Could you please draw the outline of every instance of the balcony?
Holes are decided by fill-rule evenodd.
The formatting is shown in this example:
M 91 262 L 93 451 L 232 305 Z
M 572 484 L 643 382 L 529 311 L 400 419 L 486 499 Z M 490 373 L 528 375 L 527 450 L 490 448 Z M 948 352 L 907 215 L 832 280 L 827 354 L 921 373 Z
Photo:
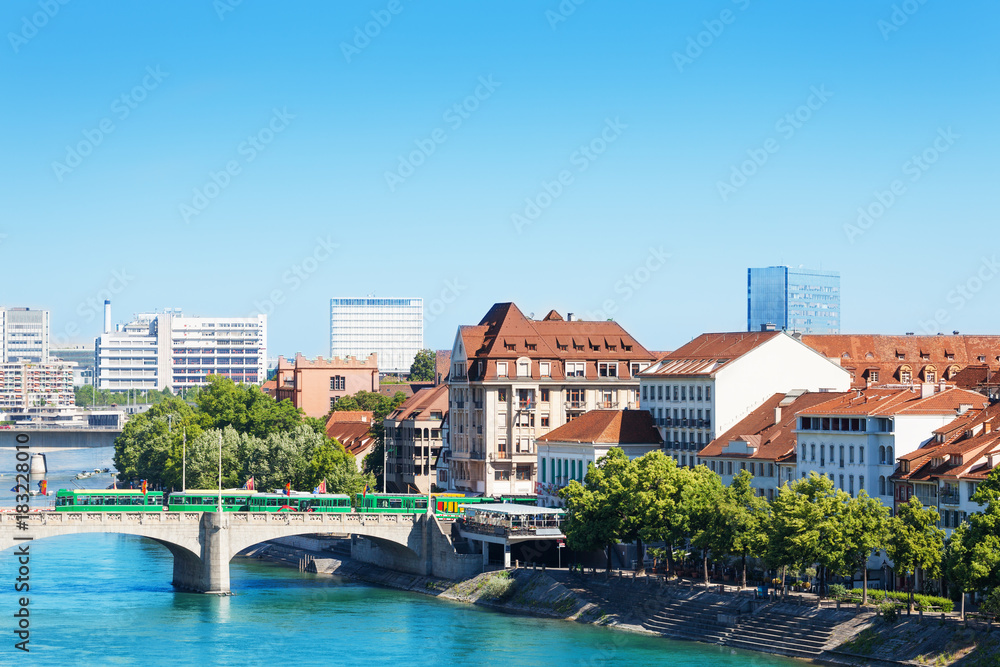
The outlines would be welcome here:
M 517 402 L 517 410 L 532 410 L 536 408 L 536 402 L 533 400 L 523 400 Z
M 501 449 L 503 450 L 498 450 L 494 457 L 496 461 L 497 460 L 511 460 L 511 451 L 506 449 Z
M 960 504 L 960 495 L 959 490 L 955 489 L 947 492 L 942 492 L 940 499 L 941 504 L 956 506 Z
M 483 409 L 483 401 L 474 401 L 476 400 L 472 401 L 472 407 L 475 409 L 479 409 L 479 410 Z
M 617 401 L 597 401 L 597 408 L 602 409 L 617 409 L 618 405 Z
M 566 408 L 572 410 L 586 410 L 586 401 L 580 400 L 567 400 L 566 403 Z

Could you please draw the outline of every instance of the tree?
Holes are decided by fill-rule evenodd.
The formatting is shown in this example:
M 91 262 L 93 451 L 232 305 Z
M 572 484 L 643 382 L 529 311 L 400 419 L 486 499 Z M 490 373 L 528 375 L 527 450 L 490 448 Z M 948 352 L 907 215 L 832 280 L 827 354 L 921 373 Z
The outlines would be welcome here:
M 915 579 L 921 572 L 932 578 L 938 574 L 942 556 L 944 532 L 936 526 L 940 516 L 933 506 L 924 508 L 917 496 L 913 496 L 910 501 L 900 506 L 896 516 L 891 521 L 887 553 L 899 569 Z M 913 586 L 911 582 L 910 591 L 910 608 L 913 609 Z
M 182 475 L 182 454 L 184 433 L 190 441 L 201 433 L 197 412 L 178 398 L 171 396 L 142 413 L 134 416 L 126 423 L 121 434 L 115 440 L 114 462 L 122 480 L 133 480 L 146 479 L 150 484 L 164 488 L 179 488 Z
M 566 504 L 567 514 L 564 530 L 571 548 L 581 551 L 589 551 L 601 548 L 607 550 L 607 570 L 612 568 L 611 555 L 616 544 L 637 539 L 640 524 L 636 519 L 635 505 L 637 481 L 636 466 L 620 448 L 613 448 L 588 469 L 584 484 L 573 480 L 559 492 Z
M 657 449 L 635 460 L 637 480 L 636 505 L 639 535 L 644 542 L 664 542 L 666 546 L 666 555 L 669 571 L 674 569 L 674 546 L 686 538 L 688 533 L 688 517 L 682 512 L 681 501 L 682 492 L 689 473 L 688 469 L 678 467 L 675 459 L 666 455 Z
M 327 483 L 327 492 L 332 493 L 341 493 L 353 496 L 362 492 L 366 484 L 373 485 L 375 480 L 370 473 L 366 475 L 358 471 L 354 458 L 344 448 L 337 440 L 331 440 L 315 449 L 306 469 L 306 487 L 316 488 L 324 479 Z
M 423 349 L 417 353 L 410 368 L 409 377 L 409 381 L 434 381 L 436 374 L 436 355 L 431 349 Z
M 724 511 L 726 496 L 720 477 L 703 465 L 689 469 L 690 475 L 682 493 L 682 512 L 688 516 L 691 544 L 701 550 L 704 579 L 706 586 L 710 583 L 708 567 L 709 552 L 721 557 L 730 550 L 733 542 L 733 527 L 727 523 Z
M 1000 586 L 1000 466 L 993 469 L 987 479 L 980 484 L 972 499 L 984 508 L 970 515 L 964 541 L 964 547 L 968 554 L 968 564 L 974 590 L 983 589 L 993 589 Z
M 868 572 L 867 561 L 874 551 L 884 548 L 888 539 L 889 517 L 889 508 L 876 499 L 870 497 L 862 489 L 857 497 L 849 500 L 842 515 L 841 526 L 841 535 L 844 545 L 844 567 L 839 570 L 846 575 L 860 569 L 863 575 L 862 605 L 867 603 L 867 576 Z
M 960 608 L 960 618 L 964 620 L 965 616 L 965 600 L 967 593 L 974 592 L 977 588 L 980 573 L 976 571 L 972 558 L 973 552 L 970 544 L 968 524 L 963 522 L 946 541 L 942 562 L 944 573 L 949 583 L 957 587 L 961 595 Z
M 384 485 L 384 419 L 403 403 L 408 398 L 404 392 L 398 390 L 391 398 L 376 392 L 359 391 L 352 396 L 346 396 L 339 399 L 331 410 L 331 414 L 337 411 L 369 411 L 373 413 L 372 424 L 370 431 L 374 444 L 371 450 L 363 459 L 363 470 L 367 473 L 371 473 L 378 482 Z
M 231 379 L 211 374 L 208 378 L 209 384 L 197 393 L 196 402 L 201 414 L 202 427 L 207 429 L 231 426 L 239 432 L 249 434 L 261 438 L 273 433 L 286 432 L 301 424 L 303 416 L 301 410 L 295 408 L 289 400 L 276 401 L 270 396 L 264 393 L 255 385 L 236 384 Z
M 741 556 L 741 586 L 746 587 L 747 556 L 760 557 L 766 553 L 768 540 L 767 529 L 769 510 L 768 502 L 762 497 L 756 494 L 751 484 L 753 477 L 747 470 L 741 470 L 727 488 L 723 510 L 724 523 L 731 529 L 731 538 L 730 551 Z

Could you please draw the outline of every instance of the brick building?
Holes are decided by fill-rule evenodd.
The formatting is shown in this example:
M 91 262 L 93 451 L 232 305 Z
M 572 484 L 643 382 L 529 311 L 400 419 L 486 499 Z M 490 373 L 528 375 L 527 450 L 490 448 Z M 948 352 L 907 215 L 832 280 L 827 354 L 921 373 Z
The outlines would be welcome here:
M 263 385 L 262 390 L 278 400 L 290 399 L 295 407 L 302 409 L 307 416 L 321 418 L 327 415 L 336 401 L 345 396 L 354 394 L 360 391 L 379 392 L 379 375 L 377 355 L 372 353 L 365 359 L 360 360 L 353 357 L 328 359 L 320 357 L 312 361 L 298 354 L 292 362 L 279 356 L 275 377 Z

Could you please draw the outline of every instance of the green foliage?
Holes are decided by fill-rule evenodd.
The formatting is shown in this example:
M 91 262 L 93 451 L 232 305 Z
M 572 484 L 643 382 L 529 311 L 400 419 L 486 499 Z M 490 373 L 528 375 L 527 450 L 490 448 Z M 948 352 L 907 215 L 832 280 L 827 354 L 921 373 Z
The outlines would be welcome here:
M 480 598 L 488 601 L 505 602 L 511 598 L 516 591 L 516 580 L 512 578 L 507 571 L 500 571 L 490 575 L 478 590 L 481 591 Z
M 436 372 L 436 356 L 433 350 L 427 349 L 423 349 L 417 353 L 410 368 L 409 377 L 410 381 L 434 381 Z
M 895 564 L 897 570 L 913 575 L 919 568 L 931 577 L 936 577 L 940 568 L 944 539 L 944 531 L 936 527 L 940 516 L 934 507 L 924 508 L 917 496 L 913 496 L 910 501 L 900 506 L 897 515 L 891 521 L 887 552 Z
M 963 542 L 964 550 L 968 552 L 968 575 L 970 582 L 970 589 L 992 589 L 1000 586 L 1000 466 L 994 468 L 986 480 L 979 485 L 973 499 L 983 507 L 982 511 L 971 514 L 968 519 L 968 526 Z
M 566 503 L 567 515 L 564 530 L 571 548 L 583 551 L 601 549 L 625 541 L 632 541 L 638 537 L 639 531 L 636 508 L 637 466 L 620 448 L 613 448 L 590 467 L 582 485 L 574 479 L 559 492 Z
M 831 584 L 828 588 L 828 592 L 830 597 L 837 599 L 846 599 L 848 596 L 846 587 L 840 584 Z
M 889 601 L 885 601 L 879 605 L 879 607 L 884 622 L 891 625 L 897 621 L 899 613 L 900 605 L 897 603 Z
M 407 398 L 404 392 L 398 391 L 391 397 L 375 392 L 360 391 L 352 396 L 346 396 L 337 401 L 330 413 L 340 411 L 368 411 L 373 413 L 372 424 L 370 432 L 375 442 L 368 454 L 363 458 L 363 469 L 380 488 L 383 482 L 384 446 L 384 419 L 401 405 Z
M 130 403 L 151 404 L 157 404 L 174 396 L 170 389 L 165 388 L 161 391 L 153 390 L 146 391 L 132 390 L 124 392 L 114 392 L 107 390 L 95 390 L 91 384 L 74 388 L 75 404 L 80 407 L 122 405 Z
M 954 603 L 951 599 L 936 596 L 916 594 L 913 596 L 915 608 L 919 610 L 930 611 L 940 610 L 946 612 L 954 611 Z M 872 590 L 868 592 L 869 602 L 882 606 L 888 602 L 901 603 L 907 603 L 910 598 L 909 593 L 901 591 L 892 591 Z M 844 593 L 839 595 L 833 595 L 834 585 L 830 585 L 831 596 L 853 603 L 861 602 L 862 591 L 858 589 L 845 589 Z
M 981 604 L 980 608 L 983 612 L 1000 615 L 1000 586 L 991 590 L 985 601 Z
M 231 379 L 213 375 L 208 377 L 209 384 L 198 393 L 196 402 L 200 412 L 202 426 L 207 429 L 231 426 L 239 432 L 262 438 L 271 433 L 291 430 L 302 423 L 303 416 L 301 410 L 295 408 L 289 400 L 276 401 L 255 385 L 236 384 Z

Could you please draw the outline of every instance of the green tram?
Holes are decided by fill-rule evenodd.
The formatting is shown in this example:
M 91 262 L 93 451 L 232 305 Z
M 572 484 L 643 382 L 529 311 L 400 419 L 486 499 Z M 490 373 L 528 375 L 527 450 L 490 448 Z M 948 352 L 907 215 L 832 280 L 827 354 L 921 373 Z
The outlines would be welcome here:
M 142 512 L 161 512 L 165 510 L 164 501 L 164 493 L 160 491 L 148 491 L 144 494 L 140 489 L 122 489 L 118 490 L 108 489 L 58 489 L 56 496 L 55 511 L 71 512 L 85 511 L 94 512 L 119 512 L 123 511 Z
M 284 511 L 303 512 L 348 513 L 352 511 L 350 497 L 344 494 L 295 494 L 289 495 L 273 493 L 258 493 L 250 497 L 247 504 L 246 510 L 252 512 L 279 512 Z
M 421 494 L 389 494 L 369 493 L 365 495 L 357 494 L 355 500 L 356 511 L 363 513 L 424 513 L 427 509 L 428 496 Z M 491 497 L 473 497 L 450 493 L 437 493 L 430 496 L 434 512 L 437 516 L 445 518 L 455 518 L 461 516 L 463 512 L 461 506 L 465 505 L 502 502 L 536 505 L 537 499 L 533 496 L 508 496 L 498 500 Z
M 216 490 L 187 490 L 182 492 L 174 492 L 169 494 L 167 504 L 169 511 L 214 512 L 218 509 L 220 492 Z M 247 511 L 248 501 L 257 492 L 244 489 L 228 489 L 221 492 L 223 512 L 236 512 Z

